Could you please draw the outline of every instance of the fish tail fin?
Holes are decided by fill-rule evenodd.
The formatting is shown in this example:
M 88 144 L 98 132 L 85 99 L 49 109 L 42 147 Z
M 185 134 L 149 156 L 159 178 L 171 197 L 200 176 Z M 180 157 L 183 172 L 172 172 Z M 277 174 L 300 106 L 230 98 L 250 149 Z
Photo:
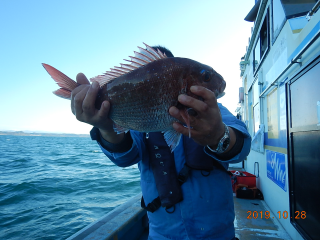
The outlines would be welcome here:
M 43 67 L 45 68 L 48 73 L 61 88 L 53 92 L 56 95 L 62 98 L 69 99 L 71 99 L 71 94 L 72 90 L 73 90 L 80 85 L 76 82 L 58 70 L 51 66 L 43 63 Z

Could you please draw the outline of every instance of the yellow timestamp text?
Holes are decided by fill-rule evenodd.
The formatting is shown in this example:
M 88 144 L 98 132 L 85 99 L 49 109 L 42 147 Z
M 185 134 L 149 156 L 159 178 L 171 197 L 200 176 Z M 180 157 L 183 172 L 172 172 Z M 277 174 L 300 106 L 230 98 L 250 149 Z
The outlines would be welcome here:
M 269 219 L 270 217 L 270 212 L 268 211 L 259 211 L 261 212 L 255 211 L 247 211 L 248 214 L 247 219 L 254 219 L 261 218 Z M 295 211 L 295 215 L 292 217 L 290 218 L 299 219 L 305 219 L 306 217 L 306 212 L 304 211 Z M 286 211 L 279 211 L 277 212 L 279 219 L 284 218 L 282 219 L 287 219 L 289 216 L 288 212 Z M 274 218 L 273 216 L 272 218 Z

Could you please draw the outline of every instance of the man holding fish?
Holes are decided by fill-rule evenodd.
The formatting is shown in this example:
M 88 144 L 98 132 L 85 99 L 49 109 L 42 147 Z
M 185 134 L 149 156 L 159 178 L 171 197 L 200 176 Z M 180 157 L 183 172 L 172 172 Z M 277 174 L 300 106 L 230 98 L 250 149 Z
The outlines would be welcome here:
M 97 141 L 105 155 L 118 166 L 125 167 L 138 163 L 141 174 L 141 186 L 143 197 L 140 205 L 148 210 L 149 226 L 149 239 L 235 239 L 233 195 L 230 178 L 227 171 L 229 163 L 236 163 L 244 160 L 250 150 L 251 138 L 244 123 L 235 118 L 227 109 L 217 102 L 217 98 L 223 95 L 225 84 L 223 78 L 210 67 L 187 59 L 175 58 L 169 50 L 159 46 L 153 47 L 147 46 L 131 58 L 131 65 L 124 65 L 105 74 L 94 78 L 91 85 L 83 73 L 77 75 L 77 86 L 68 88 L 71 84 L 60 83 L 58 79 L 65 75 L 48 65 L 43 65 L 49 73 L 58 83 L 62 87 L 56 95 L 71 99 L 71 108 L 77 119 L 94 126 L 91 132 L 92 139 Z M 120 117 L 122 107 L 120 103 L 133 95 L 133 89 L 139 89 L 144 104 L 133 110 L 125 108 L 125 117 Z M 143 111 L 138 116 L 142 119 L 134 119 L 134 124 L 130 122 L 131 116 L 135 115 L 136 111 Z M 165 80 L 172 78 L 165 86 L 157 85 L 160 81 L 153 78 Z M 166 95 L 173 97 L 164 105 L 165 100 L 156 99 Z M 135 96 L 124 104 L 140 103 Z M 174 97 L 170 90 L 180 85 L 180 89 Z M 146 105 L 153 101 L 161 102 L 160 106 Z M 118 98 L 119 92 L 124 89 L 128 92 Z M 148 81 L 154 81 L 147 89 L 143 89 Z M 143 121 L 145 114 L 154 116 Z M 161 95 L 153 95 L 156 91 L 161 91 Z M 142 85 L 137 76 L 144 79 Z M 104 86 L 107 93 L 101 92 Z M 176 81 L 180 81 L 179 85 L 174 85 Z M 153 93 L 152 87 L 157 87 Z

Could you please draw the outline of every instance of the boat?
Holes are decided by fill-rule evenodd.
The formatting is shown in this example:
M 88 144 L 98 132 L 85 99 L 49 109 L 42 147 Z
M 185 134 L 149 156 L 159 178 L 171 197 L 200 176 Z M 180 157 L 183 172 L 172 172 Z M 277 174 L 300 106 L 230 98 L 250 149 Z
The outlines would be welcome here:
M 113 210 L 101 218 L 72 235 L 66 240 L 80 240 L 84 239 L 105 240 L 148 240 L 148 219 L 147 214 L 145 209 L 141 208 L 140 200 L 142 195 L 140 193 L 125 203 L 117 207 Z
M 245 54 L 240 62 L 242 85 L 239 91 L 239 106 L 237 110 L 237 116 L 245 122 L 253 138 L 251 151 L 244 163 L 244 168 L 249 172 L 257 176 L 257 186 L 263 193 L 265 202 L 277 217 L 280 223 L 292 239 L 320 239 L 320 210 L 319 205 L 320 189 L 319 185 L 320 177 L 320 37 L 320 1 L 312 0 L 263 0 L 258 1 L 246 17 L 246 21 L 253 21 L 254 25 Z
M 69 237 L 67 240 L 148 240 L 148 218 L 146 210 L 141 207 L 141 192 L 123 204 L 119 206 L 101 218 Z M 271 212 L 270 208 L 262 200 L 256 199 L 242 199 L 234 197 L 235 209 L 235 223 L 234 221 L 236 235 L 239 239 L 252 240 L 260 239 L 260 237 L 264 235 L 264 239 L 277 239 L 281 240 L 286 239 L 291 239 L 277 219 L 277 215 L 270 213 L 268 218 L 260 218 L 259 214 L 262 212 L 264 213 Z M 251 213 L 247 213 L 249 209 Z
M 245 122 L 252 137 L 252 149 L 246 160 L 239 164 L 230 164 L 230 169 L 251 173 L 256 177 L 256 186 L 263 193 L 264 199 L 241 199 L 234 196 L 236 217 L 234 222 L 237 238 L 242 239 L 319 239 L 320 233 L 320 210 L 319 206 L 320 192 L 320 52 L 320 13 L 319 9 L 320 1 L 310 0 L 258 0 L 244 19 L 254 23 L 246 52 L 240 62 L 240 77 L 243 85 L 239 90 L 239 105 L 236 111 L 238 118 Z M 148 218 L 145 210 L 140 207 L 141 194 L 139 194 L 100 219 L 71 236 L 67 240 L 92 239 L 117 239 L 144 240 L 148 238 Z

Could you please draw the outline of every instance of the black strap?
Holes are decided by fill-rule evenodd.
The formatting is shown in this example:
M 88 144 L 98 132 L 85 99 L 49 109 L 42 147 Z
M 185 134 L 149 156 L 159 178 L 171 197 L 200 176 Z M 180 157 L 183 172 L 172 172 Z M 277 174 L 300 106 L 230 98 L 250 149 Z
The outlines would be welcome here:
M 153 213 L 154 212 L 158 209 L 160 208 L 161 204 L 160 197 L 155 198 L 155 199 L 146 206 L 144 200 L 143 196 L 142 195 L 141 202 L 141 207 L 144 209 Z
M 183 168 L 181 170 L 178 175 L 178 179 L 180 186 L 188 180 L 186 179 L 188 179 L 191 168 L 189 167 L 185 164 Z
M 178 175 L 176 169 L 173 152 L 171 152 L 164 138 L 163 133 L 159 132 L 149 132 L 149 138 L 145 140 L 147 149 L 149 154 L 149 163 L 151 167 L 155 180 L 157 191 L 159 195 L 162 207 L 170 207 L 179 202 L 183 200 L 182 192 L 178 178 Z
M 210 158 L 199 167 L 195 162 L 191 162 L 186 160 L 186 162 L 176 178 L 177 178 L 176 183 L 180 186 L 187 181 L 188 178 L 190 173 L 191 169 L 203 170 L 209 172 L 215 167 L 221 170 L 226 172 L 230 175 L 234 175 L 233 174 L 229 172 L 217 161 L 211 158 Z M 154 212 L 162 206 L 166 207 L 165 208 L 168 213 L 172 213 L 175 211 L 174 204 L 180 201 L 171 201 L 174 203 L 171 203 L 167 201 L 164 205 L 161 200 L 160 195 L 151 202 L 146 206 L 143 197 L 143 195 L 141 199 L 141 207 L 153 213 Z M 150 145 L 149 141 L 146 141 L 147 137 L 146 138 L 146 134 L 144 134 L 144 140 L 151 150 L 152 149 L 154 148 L 153 144 Z M 152 164 L 156 163 L 156 159 L 153 159 L 154 156 L 151 153 L 150 157 L 151 161 L 153 158 Z M 157 172 L 155 170 L 159 166 L 155 166 L 152 168 L 154 176 Z M 168 159 L 171 160 L 172 156 L 164 156 L 164 159 Z M 184 156 L 189 157 L 188 151 L 187 153 L 186 151 Z M 184 146 L 185 151 L 186 149 L 191 150 L 186 146 Z M 155 149 L 159 149 L 158 145 L 160 146 L 157 142 L 157 148 Z M 206 157 L 207 155 L 201 150 L 205 156 Z M 164 155 L 162 151 L 160 156 Z M 173 208 L 173 210 L 168 210 L 169 208 Z M 187 140 L 190 141 L 188 139 L 184 141 L 184 144 Z M 191 166 L 186 165 L 191 163 Z M 158 192 L 159 192 L 158 186 L 157 188 Z M 173 154 L 169 152 L 171 155 Z M 172 170 L 175 170 L 175 166 L 174 169 Z M 181 197 L 180 202 L 182 199 Z M 164 144 L 166 144 L 165 141 Z M 148 136 L 151 137 L 153 136 Z M 210 166 L 211 163 L 211 168 Z M 166 172 L 168 171 L 167 169 Z
M 153 213 L 154 212 L 161 207 L 161 201 L 159 196 L 156 198 L 146 206 L 142 195 L 141 202 L 141 207 Z M 187 181 L 191 168 L 189 167 L 185 164 L 184 166 L 179 173 L 178 178 L 180 186 Z M 169 213 L 173 213 L 175 209 L 175 207 L 173 211 L 167 211 L 170 208 L 175 206 L 167 206 L 165 210 Z
M 161 203 L 159 195 L 157 198 L 156 198 L 146 206 L 142 195 L 141 202 L 141 207 L 144 209 L 153 213 L 154 212 L 161 207 Z M 187 181 L 191 168 L 189 167 L 185 164 L 184 166 L 179 173 L 178 178 L 180 186 Z M 214 165 L 214 166 L 226 172 L 230 175 L 233 176 L 233 174 L 229 171 L 226 170 L 221 164 L 214 160 L 213 159 Z M 167 209 L 166 210 L 172 207 L 173 206 L 169 206 L 165 208 Z M 174 210 L 171 212 L 166 211 L 169 213 L 173 213 L 174 211 Z
M 236 137 L 236 141 L 233 147 L 226 153 L 219 154 L 218 157 L 221 160 L 229 160 L 231 159 L 240 153 L 242 150 L 244 142 L 244 138 L 245 138 L 243 134 L 238 130 L 234 128 L 232 129 L 234 130 Z

